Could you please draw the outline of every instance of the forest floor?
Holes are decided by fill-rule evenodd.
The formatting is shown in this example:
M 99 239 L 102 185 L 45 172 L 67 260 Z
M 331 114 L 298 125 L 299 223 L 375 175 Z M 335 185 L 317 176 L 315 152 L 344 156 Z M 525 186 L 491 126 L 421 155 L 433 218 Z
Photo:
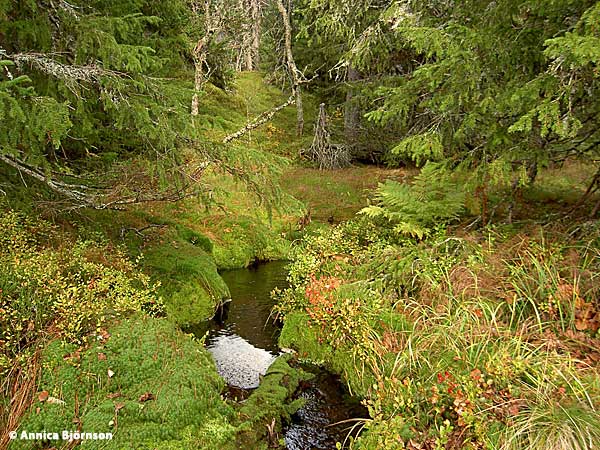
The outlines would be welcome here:
M 113 444 L 123 447 L 134 440 L 153 448 L 235 448 L 241 434 L 257 448 L 269 445 L 266 432 L 271 413 L 280 417 L 291 393 L 277 384 L 266 386 L 259 395 L 279 403 L 265 409 L 260 425 L 221 398 L 222 383 L 202 343 L 180 331 L 180 326 L 206 319 L 229 293 L 217 271 L 245 267 L 257 261 L 292 258 L 293 289 L 283 294 L 279 311 L 285 322 L 281 344 L 341 375 L 354 394 L 362 398 L 372 417 L 361 422 L 365 431 L 362 448 L 479 448 L 501 438 L 502 429 L 522 426 L 515 448 L 540 431 L 559 432 L 564 423 L 552 404 L 562 397 L 570 401 L 567 412 L 584 426 L 590 403 L 578 401 L 588 395 L 593 409 L 598 406 L 598 376 L 597 307 L 584 300 L 598 294 L 598 229 L 580 209 L 573 217 L 549 222 L 539 218 L 560 217 L 576 204 L 590 176 L 581 165 L 571 163 L 541 172 L 539 186 L 524 192 L 517 205 L 513 223 L 508 225 L 504 209 L 497 209 L 498 225 L 469 229 L 473 217 L 458 226 L 434 232 L 425 242 L 392 238 L 389 231 L 356 217 L 380 181 L 390 179 L 408 183 L 419 171 L 360 165 L 332 172 L 316 170 L 298 156 L 311 142 L 310 127 L 302 139 L 295 138 L 295 108 L 287 107 L 268 124 L 241 138 L 239 145 L 282 158 L 280 202 L 271 210 L 226 174 L 207 171 L 204 181 L 213 186 L 214 202 L 209 208 L 195 198 L 172 204 L 151 204 L 124 212 L 88 212 L 56 219 L 59 226 L 48 238 L 47 223 L 4 214 L 0 244 L 24 237 L 27 247 L 1 247 L 0 307 L 9 310 L 6 300 L 14 294 L 22 305 L 41 304 L 57 314 L 79 297 L 87 310 L 68 319 L 82 327 L 92 325 L 94 332 L 68 344 L 60 341 L 61 317 L 23 318 L 25 307 L 10 309 L 11 324 L 21 321 L 6 346 L 32 342 L 25 352 L 3 352 L 0 367 L 6 374 L 28 359 L 37 361 L 34 372 L 17 375 L 22 381 L 0 402 L 5 408 L 0 421 L 18 430 L 56 429 L 113 430 L 118 438 Z M 232 94 L 210 86 L 201 108 L 207 135 L 217 142 L 251 118 L 286 99 L 277 88 L 264 84 L 259 73 L 242 74 Z M 116 319 L 104 321 L 94 316 L 96 301 L 113 301 L 115 296 L 124 306 Z M 159 295 L 165 307 L 160 317 L 147 317 Z M 315 103 L 305 98 L 307 124 L 314 122 Z M 138 302 L 126 303 L 135 286 L 147 289 Z M 568 316 L 560 308 L 565 302 L 573 305 Z M 298 383 L 297 373 L 282 378 Z M 1 434 L 0 449 L 9 441 Z M 301 222 L 309 213 L 313 223 Z M 260 437 L 249 432 L 260 427 Z

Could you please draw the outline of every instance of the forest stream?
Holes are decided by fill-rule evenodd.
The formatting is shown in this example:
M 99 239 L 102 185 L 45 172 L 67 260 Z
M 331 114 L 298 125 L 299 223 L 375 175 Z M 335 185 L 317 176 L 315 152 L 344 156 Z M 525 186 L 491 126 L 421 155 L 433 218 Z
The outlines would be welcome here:
M 282 354 L 277 343 L 279 329 L 270 316 L 274 303 L 270 293 L 276 287 L 281 289 L 287 286 L 285 262 L 271 262 L 247 269 L 225 271 L 221 274 L 230 289 L 232 300 L 223 307 L 211 321 L 190 331 L 201 337 L 208 331 L 206 346 L 214 359 L 219 373 L 229 385 L 228 396 L 233 399 L 243 399 L 248 396 L 251 390 L 258 387 L 261 377 L 278 355 Z M 303 366 L 303 369 L 314 374 L 315 378 L 307 383 L 297 395 L 306 401 L 305 405 L 292 416 L 292 421 L 284 430 L 286 447 L 291 450 L 324 449 L 335 449 L 336 442 L 343 442 L 354 423 L 335 424 L 339 422 L 365 416 L 364 408 L 348 395 L 338 377 L 316 366 Z

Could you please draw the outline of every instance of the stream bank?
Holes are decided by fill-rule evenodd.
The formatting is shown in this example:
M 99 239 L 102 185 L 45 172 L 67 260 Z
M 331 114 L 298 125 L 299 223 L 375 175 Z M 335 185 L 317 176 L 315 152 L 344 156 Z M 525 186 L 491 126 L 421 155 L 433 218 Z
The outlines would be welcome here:
M 258 265 L 247 269 L 224 271 L 221 275 L 230 290 L 232 299 L 221 308 L 213 320 L 187 329 L 199 337 L 206 336 L 206 346 L 215 361 L 218 371 L 230 387 L 227 395 L 231 401 L 239 400 L 241 417 L 246 421 L 242 426 L 239 445 L 257 445 L 262 438 L 262 443 L 285 445 L 288 449 L 336 449 L 336 442 L 344 442 L 348 433 L 349 424 L 333 425 L 338 422 L 364 417 L 366 412 L 356 399 L 351 398 L 337 377 L 316 366 L 310 365 L 300 365 L 290 354 L 283 354 L 278 345 L 279 329 L 272 319 L 271 312 L 274 302 L 270 294 L 273 289 L 287 287 L 285 262 L 278 261 Z

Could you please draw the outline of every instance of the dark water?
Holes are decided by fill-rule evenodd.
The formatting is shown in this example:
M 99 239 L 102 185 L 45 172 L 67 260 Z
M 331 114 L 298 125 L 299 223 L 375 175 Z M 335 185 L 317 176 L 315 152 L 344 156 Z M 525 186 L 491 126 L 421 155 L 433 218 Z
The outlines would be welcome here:
M 351 429 L 357 423 L 354 419 L 368 416 L 366 409 L 354 399 L 350 398 L 342 387 L 339 378 L 323 370 L 312 370 L 316 377 L 307 388 L 300 393 L 298 397 L 306 399 L 306 403 L 292 418 L 292 422 L 288 427 L 285 434 L 286 447 L 290 450 L 302 450 L 311 449 L 327 450 L 336 448 L 336 442 L 344 443 L 348 435 L 352 430 L 352 435 L 356 436 L 358 428 Z
M 279 330 L 270 315 L 273 304 L 270 294 L 275 287 L 282 289 L 287 287 L 285 262 L 272 262 L 247 269 L 227 271 L 221 274 L 230 289 L 232 300 L 216 316 L 214 320 L 189 330 L 200 336 L 209 331 L 206 345 L 215 360 L 219 372 L 229 385 L 231 397 L 244 398 L 248 395 L 248 390 L 258 387 L 260 377 L 280 353 L 277 343 Z M 315 374 L 315 379 L 305 384 L 298 395 L 306 400 L 305 406 L 298 411 L 285 431 L 285 443 L 289 450 L 335 449 L 336 442 L 344 442 L 351 424 L 333 425 L 341 421 L 366 416 L 363 408 L 347 396 L 338 378 L 331 374 L 316 367 L 302 367 Z
M 230 290 L 233 301 L 229 303 L 227 314 L 221 329 L 216 334 L 235 334 L 241 337 L 256 347 L 278 354 L 279 350 L 277 343 L 279 329 L 274 323 L 270 315 L 274 303 L 270 295 L 272 290 L 277 287 L 283 290 L 287 285 L 286 277 L 287 273 L 286 268 L 287 262 L 275 261 L 246 269 L 225 271 L 221 275 Z

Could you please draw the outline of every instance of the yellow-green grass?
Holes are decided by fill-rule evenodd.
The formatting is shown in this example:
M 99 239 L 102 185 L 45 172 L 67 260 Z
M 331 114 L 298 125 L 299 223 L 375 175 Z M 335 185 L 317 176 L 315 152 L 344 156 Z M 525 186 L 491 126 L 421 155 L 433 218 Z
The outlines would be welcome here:
M 352 218 L 359 210 L 366 206 L 371 191 L 376 188 L 378 183 L 386 179 L 392 179 L 400 181 L 408 181 L 418 172 L 414 169 L 387 169 L 374 166 L 353 166 L 353 167 L 331 171 L 323 171 L 318 169 L 294 167 L 287 171 L 282 178 L 282 187 L 284 191 L 302 201 L 311 213 L 312 219 L 323 222 L 328 221 L 338 222 Z

